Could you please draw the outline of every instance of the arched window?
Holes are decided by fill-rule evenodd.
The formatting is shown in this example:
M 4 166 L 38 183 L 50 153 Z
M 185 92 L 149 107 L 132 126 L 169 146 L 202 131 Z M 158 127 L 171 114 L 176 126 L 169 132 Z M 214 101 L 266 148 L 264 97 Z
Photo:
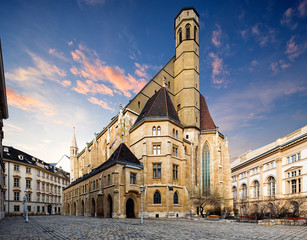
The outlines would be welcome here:
M 247 186 L 248 185 L 244 184 L 242 186 L 242 199 L 245 200 L 247 199 Z
M 190 24 L 187 24 L 185 28 L 186 28 L 186 39 L 190 39 Z
M 179 43 L 178 43 L 179 45 L 182 41 L 182 32 L 181 27 L 178 31 L 178 37 Z
M 234 185 L 233 190 L 233 199 L 236 200 L 237 198 L 237 189 Z
M 175 137 L 175 129 L 173 129 L 173 137 Z
M 197 28 L 198 27 L 194 26 L 194 40 L 197 41 Z
M 157 128 L 157 135 L 160 136 L 161 134 L 161 127 L 159 125 Z
M 202 152 L 202 180 L 203 192 L 211 190 L 210 189 L 210 152 L 209 147 L 207 142 L 206 142 Z
M 269 176 L 268 183 L 268 196 L 275 196 L 275 178 L 271 176 L 270 178 Z
M 253 185 L 254 191 L 254 195 L 253 193 L 254 197 L 255 198 L 259 198 L 260 194 L 259 182 L 257 181 L 258 180 L 254 181 L 254 187 Z
M 152 130 L 152 135 L 155 136 L 156 134 L 156 127 L 153 127 Z
M 173 199 L 173 203 L 175 204 L 179 204 L 179 200 L 177 190 L 174 194 Z
M 178 131 L 176 129 L 176 138 L 178 138 Z
M 154 204 L 161 204 L 161 196 L 159 192 L 160 191 L 156 191 L 154 194 Z

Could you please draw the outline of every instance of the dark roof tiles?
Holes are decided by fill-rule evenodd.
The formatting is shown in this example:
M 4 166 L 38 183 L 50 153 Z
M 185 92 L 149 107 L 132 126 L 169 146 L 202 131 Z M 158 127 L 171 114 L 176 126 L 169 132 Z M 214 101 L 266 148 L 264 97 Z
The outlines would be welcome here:
M 216 125 L 215 125 L 213 120 L 211 116 L 205 99 L 203 95 L 200 94 L 200 129 L 203 130 L 212 130 L 216 129 Z
M 134 126 L 141 122 L 141 121 L 145 119 L 162 118 L 169 118 L 179 123 L 180 123 L 180 121 L 176 111 L 170 98 L 168 92 L 165 87 L 161 87 L 159 91 L 154 94 L 151 98 L 149 98 L 139 116 L 134 125 Z

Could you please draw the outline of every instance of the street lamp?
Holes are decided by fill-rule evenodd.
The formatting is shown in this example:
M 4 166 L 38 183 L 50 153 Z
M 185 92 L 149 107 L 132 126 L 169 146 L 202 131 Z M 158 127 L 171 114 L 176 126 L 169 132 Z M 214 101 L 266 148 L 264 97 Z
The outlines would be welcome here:
M 141 184 L 140 188 L 141 194 L 141 224 L 143 224 L 143 203 L 142 199 L 144 188 L 145 187 Z
M 23 200 L 23 217 L 25 220 L 25 204 L 26 198 L 24 195 Z
M 26 210 L 25 211 L 26 215 L 25 222 L 28 223 L 28 205 L 27 207 L 28 201 L 28 189 L 26 189 L 25 192 L 25 196 L 26 202 L 25 200 L 26 206 Z

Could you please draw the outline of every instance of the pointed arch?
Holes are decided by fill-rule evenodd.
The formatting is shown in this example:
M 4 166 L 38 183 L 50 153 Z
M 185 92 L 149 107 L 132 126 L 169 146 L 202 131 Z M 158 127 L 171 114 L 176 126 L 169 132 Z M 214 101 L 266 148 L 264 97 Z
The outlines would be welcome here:
M 197 28 L 198 27 L 194 26 L 194 39 L 197 43 Z
M 153 203 L 156 204 L 161 204 L 161 195 L 159 191 L 157 190 L 156 190 L 153 197 L 154 197 L 153 201 L 154 199 Z
M 178 31 L 178 46 L 182 41 L 182 30 L 181 27 Z
M 186 34 L 186 38 L 187 40 L 191 38 L 190 33 L 191 26 L 192 25 L 188 24 L 185 26 Z
M 152 129 L 152 135 L 155 136 L 156 136 L 156 129 L 155 125 Z
M 160 136 L 161 134 L 161 127 L 159 125 L 157 128 L 157 135 Z
M 204 146 L 202 150 L 202 190 L 203 192 L 210 191 L 210 150 L 208 142 L 206 141 Z
M 176 190 L 173 196 L 173 204 L 179 204 L 179 198 L 178 193 Z

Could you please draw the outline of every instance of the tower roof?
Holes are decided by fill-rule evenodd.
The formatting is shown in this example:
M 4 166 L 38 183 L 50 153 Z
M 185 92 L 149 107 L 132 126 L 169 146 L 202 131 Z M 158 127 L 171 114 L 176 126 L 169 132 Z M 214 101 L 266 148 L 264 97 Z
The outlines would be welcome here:
M 203 95 L 200 94 L 200 129 L 203 130 L 212 130 L 216 129 L 216 125 L 215 125 L 213 120 L 211 116 L 205 99 Z
M 165 118 L 173 120 L 181 124 L 179 118 L 167 91 L 165 87 L 161 87 L 159 91 L 154 94 L 151 98 L 149 98 L 141 112 L 134 125 L 134 126 L 146 119 L 158 119 Z
M 71 146 L 73 148 L 78 148 L 77 145 L 77 143 L 75 133 L 75 127 L 73 127 L 73 134 Z

